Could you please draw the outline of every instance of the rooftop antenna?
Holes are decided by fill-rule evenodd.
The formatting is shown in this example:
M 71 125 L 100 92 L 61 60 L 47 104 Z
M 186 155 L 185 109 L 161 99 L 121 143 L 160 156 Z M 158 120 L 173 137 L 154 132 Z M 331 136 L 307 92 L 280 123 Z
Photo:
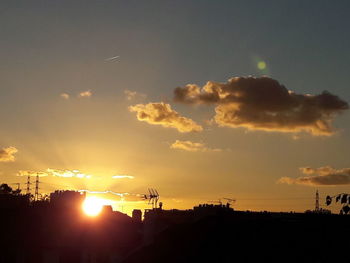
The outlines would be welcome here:
M 157 204 L 159 200 L 159 194 L 157 190 L 155 189 L 154 188 L 155 195 L 156 193 L 155 200 L 155 207 L 157 207 Z
M 222 198 L 228 201 L 227 202 L 226 207 L 228 207 L 229 208 L 232 204 L 236 202 L 236 199 L 228 198 Z
M 152 204 L 152 209 L 153 207 L 153 199 L 154 197 L 153 196 L 152 189 L 148 189 L 149 193 L 149 200 L 148 204 Z
M 152 204 L 152 208 L 155 208 L 156 207 L 155 203 L 156 205 L 156 200 L 157 196 L 154 190 L 155 189 L 149 189 L 150 191 L 150 197 L 151 197 L 150 199 Z
M 152 209 L 156 208 L 157 206 L 157 205 L 159 198 L 159 194 L 157 190 L 155 189 L 149 188 L 148 191 L 149 191 L 149 195 L 145 194 L 143 195 L 143 199 L 146 200 L 150 200 L 147 203 L 152 205 Z

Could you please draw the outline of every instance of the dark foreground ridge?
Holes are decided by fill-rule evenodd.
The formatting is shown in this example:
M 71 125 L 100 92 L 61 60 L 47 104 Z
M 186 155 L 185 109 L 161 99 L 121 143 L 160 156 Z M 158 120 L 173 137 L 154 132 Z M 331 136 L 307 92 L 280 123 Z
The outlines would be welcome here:
M 250 212 L 235 211 L 228 205 L 201 205 L 189 210 L 165 210 L 158 208 L 146 210 L 142 221 L 141 210 L 134 210 L 133 217 L 114 211 L 108 205 L 97 218 L 86 217 L 81 211 L 81 205 L 86 195 L 72 191 L 56 191 L 46 200 L 30 202 L 29 196 L 10 193 L 0 194 L 0 207 L 1 211 L 0 224 L 1 235 L 0 242 L 1 249 L 0 262 L 43 263 L 110 263 L 114 262 L 127 263 L 170 262 L 349 262 L 348 241 L 342 241 L 350 235 L 350 217 L 330 214 Z

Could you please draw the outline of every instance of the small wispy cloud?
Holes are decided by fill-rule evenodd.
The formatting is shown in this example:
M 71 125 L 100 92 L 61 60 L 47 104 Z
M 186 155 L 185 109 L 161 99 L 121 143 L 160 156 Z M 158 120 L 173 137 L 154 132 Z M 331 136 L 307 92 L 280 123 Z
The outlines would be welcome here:
M 88 179 L 92 177 L 92 175 L 82 173 L 81 171 L 77 170 L 57 169 L 48 168 L 46 171 L 36 171 L 24 170 L 20 170 L 17 174 L 17 176 L 37 176 L 41 177 L 46 176 L 60 177 L 69 178 L 75 177 L 76 178 L 84 178 Z
M 176 149 L 193 152 L 221 152 L 222 150 L 223 149 L 215 148 L 209 148 L 203 143 L 194 142 L 190 141 L 183 141 L 177 140 L 169 147 L 172 149 Z
M 36 171 L 24 170 L 20 170 L 17 174 L 17 176 L 35 176 L 44 177 L 49 175 L 48 173 L 40 171 Z
M 129 195 L 129 193 L 125 192 L 124 193 L 120 193 L 109 190 L 101 191 L 96 191 L 86 190 L 82 189 L 84 190 L 77 190 L 80 192 L 86 192 L 92 194 L 110 194 L 122 197 Z
M 173 198 L 171 200 L 176 203 L 182 203 L 183 201 L 184 200 Z
M 137 98 L 143 99 L 146 98 L 146 95 L 135 91 L 125 90 L 124 89 L 124 93 L 125 95 L 127 100 L 129 101 L 134 99 Z
M 111 177 L 114 179 L 134 179 L 134 176 L 128 175 L 115 175 Z
M 14 162 L 15 160 L 14 154 L 18 152 L 17 148 L 11 146 L 9 147 L 8 147 L 0 149 L 0 162 Z
M 50 175 L 58 177 L 64 177 L 68 178 L 72 177 L 81 178 L 90 178 L 93 176 L 91 175 L 85 174 L 78 170 L 69 170 L 53 169 L 49 168 L 46 170 Z
M 70 95 L 67 93 L 64 93 L 60 94 L 61 98 L 66 99 L 66 100 L 70 98 Z
M 78 95 L 79 98 L 88 98 L 92 96 L 92 94 L 91 90 L 87 90 L 87 91 L 80 92 Z

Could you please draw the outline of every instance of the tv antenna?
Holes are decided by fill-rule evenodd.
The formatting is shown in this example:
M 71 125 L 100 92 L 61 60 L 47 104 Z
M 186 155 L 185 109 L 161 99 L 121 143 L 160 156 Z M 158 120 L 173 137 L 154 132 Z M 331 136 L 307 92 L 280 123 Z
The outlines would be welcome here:
M 159 195 L 158 191 L 155 189 L 149 188 L 148 191 L 149 191 L 149 195 L 145 194 L 144 193 L 143 199 L 145 200 L 149 200 L 148 202 L 149 206 L 151 204 L 153 209 L 157 207 L 158 201 L 160 196 Z
M 228 208 L 237 201 L 235 200 L 237 199 L 229 198 L 222 198 L 225 199 L 227 201 L 226 206 Z

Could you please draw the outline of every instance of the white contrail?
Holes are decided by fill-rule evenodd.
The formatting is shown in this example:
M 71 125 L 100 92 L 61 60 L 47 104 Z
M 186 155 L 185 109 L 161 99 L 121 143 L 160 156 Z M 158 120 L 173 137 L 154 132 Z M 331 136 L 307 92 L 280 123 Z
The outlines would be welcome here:
M 111 61 L 116 59 L 120 57 L 121 56 L 113 56 L 115 57 L 106 58 L 105 61 Z

